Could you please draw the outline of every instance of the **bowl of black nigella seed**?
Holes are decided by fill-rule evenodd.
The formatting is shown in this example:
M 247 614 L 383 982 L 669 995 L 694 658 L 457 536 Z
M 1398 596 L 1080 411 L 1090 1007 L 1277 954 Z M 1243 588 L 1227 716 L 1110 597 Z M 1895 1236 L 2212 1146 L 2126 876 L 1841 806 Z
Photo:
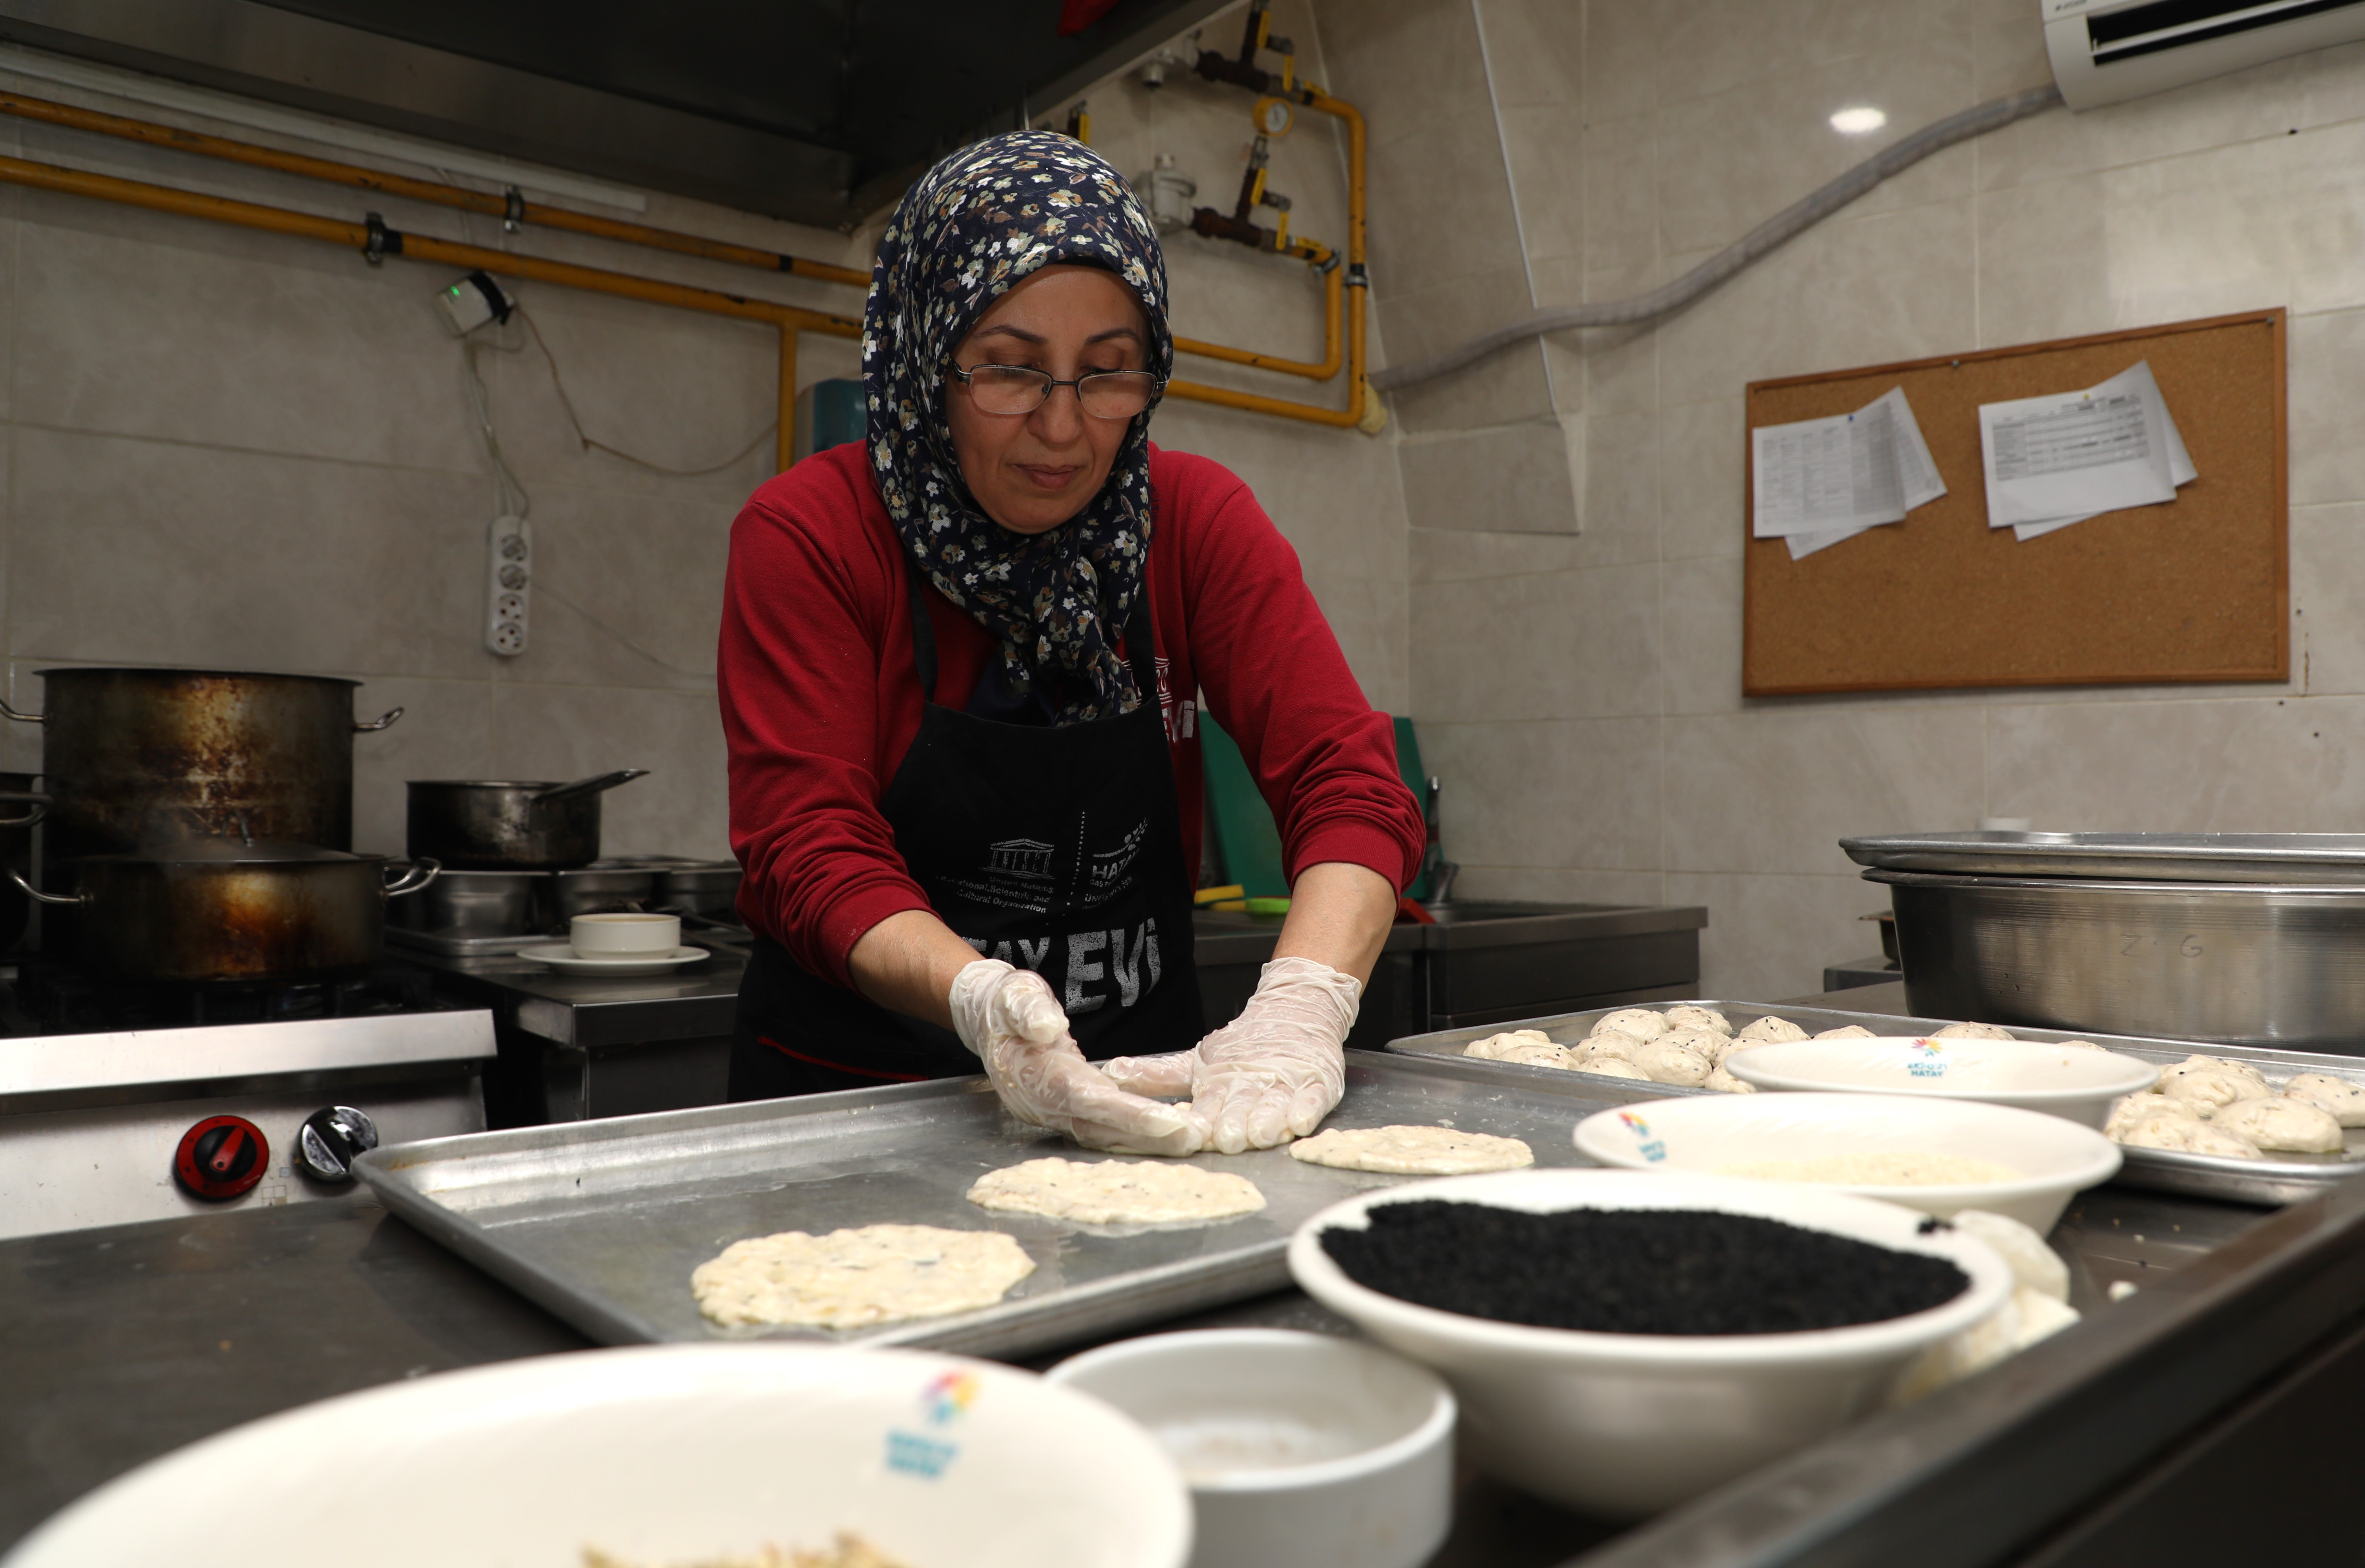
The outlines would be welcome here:
M 1442 1373 L 1462 1403 L 1463 1441 L 1476 1462 L 1514 1485 L 1590 1515 L 1634 1518 L 1674 1506 L 1880 1408 L 1916 1356 L 1997 1311 L 2012 1289 L 2009 1266 L 1985 1244 L 1896 1204 L 1812 1187 L 1713 1177 L 1577 1169 L 1533 1169 L 1421 1182 L 1359 1195 L 1313 1215 L 1293 1237 L 1288 1263 L 1299 1285 L 1381 1343 Z

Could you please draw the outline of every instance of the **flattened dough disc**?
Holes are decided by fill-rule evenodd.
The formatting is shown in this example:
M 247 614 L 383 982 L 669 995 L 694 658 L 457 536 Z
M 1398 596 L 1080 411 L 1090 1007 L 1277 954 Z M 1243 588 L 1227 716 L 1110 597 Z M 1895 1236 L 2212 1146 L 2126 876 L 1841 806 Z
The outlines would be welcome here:
M 1420 1175 L 1452 1175 L 1514 1169 L 1533 1165 L 1532 1148 L 1520 1139 L 1426 1126 L 1392 1126 L 1367 1129 L 1330 1128 L 1290 1145 L 1291 1157 L 1309 1163 L 1388 1174 Z
M 969 1189 L 968 1199 L 986 1208 L 1087 1223 L 1115 1224 L 1207 1222 L 1261 1210 L 1267 1205 L 1261 1191 L 1244 1177 L 1192 1165 L 1149 1160 L 1074 1161 L 1049 1156 L 986 1173 Z

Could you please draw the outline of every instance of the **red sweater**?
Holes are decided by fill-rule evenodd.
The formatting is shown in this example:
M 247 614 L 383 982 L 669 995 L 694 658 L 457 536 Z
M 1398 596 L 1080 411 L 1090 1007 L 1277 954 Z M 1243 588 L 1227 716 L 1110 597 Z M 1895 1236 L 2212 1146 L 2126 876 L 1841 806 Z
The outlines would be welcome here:
M 858 936 L 892 913 L 930 906 L 901 858 L 879 805 L 923 718 L 902 553 L 857 442 L 816 455 L 759 487 L 734 523 L 720 638 L 718 686 L 728 748 L 732 845 L 745 871 L 737 908 L 751 928 L 779 942 L 806 971 L 847 985 L 846 958 Z M 1297 558 L 1240 479 L 1209 459 L 1151 448 L 1155 523 L 1148 567 L 1158 663 L 1190 876 L 1198 874 L 1203 790 L 1195 711 L 1198 693 L 1239 747 L 1281 828 L 1286 874 L 1326 860 L 1364 864 L 1402 888 L 1417 870 L 1425 835 L 1418 808 L 1396 770 L 1391 720 L 1370 708 L 1302 577 Z M 938 649 L 937 702 L 964 709 L 993 643 L 976 621 L 932 589 L 925 595 Z

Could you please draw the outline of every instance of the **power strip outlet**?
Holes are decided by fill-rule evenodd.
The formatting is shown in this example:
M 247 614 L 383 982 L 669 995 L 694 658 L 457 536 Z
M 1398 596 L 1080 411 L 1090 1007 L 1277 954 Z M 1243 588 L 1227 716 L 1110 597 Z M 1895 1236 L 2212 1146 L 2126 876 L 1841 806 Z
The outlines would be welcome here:
M 533 563 L 530 524 L 519 517 L 504 516 L 494 521 L 488 530 L 487 648 L 495 655 L 513 658 L 527 652 Z

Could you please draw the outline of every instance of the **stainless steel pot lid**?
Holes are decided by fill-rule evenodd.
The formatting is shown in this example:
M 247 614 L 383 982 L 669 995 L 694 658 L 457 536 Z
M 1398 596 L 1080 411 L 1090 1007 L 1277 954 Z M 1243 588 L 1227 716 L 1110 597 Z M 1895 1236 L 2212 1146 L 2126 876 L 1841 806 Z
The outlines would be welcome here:
M 1839 846 L 1857 864 L 1882 869 L 1977 876 L 2079 878 L 2166 882 L 2365 884 L 2365 834 L 2122 834 L 1953 832 L 1843 838 Z

